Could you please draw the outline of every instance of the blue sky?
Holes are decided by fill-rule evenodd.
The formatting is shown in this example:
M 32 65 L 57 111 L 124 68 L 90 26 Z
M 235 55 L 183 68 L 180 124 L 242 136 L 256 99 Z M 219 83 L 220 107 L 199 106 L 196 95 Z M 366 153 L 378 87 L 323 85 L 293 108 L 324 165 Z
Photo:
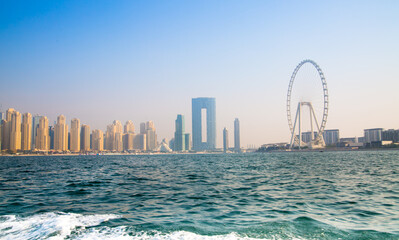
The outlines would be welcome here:
M 342 137 L 361 136 L 364 128 L 380 127 L 387 128 L 399 128 L 398 100 L 399 28 L 399 2 L 395 1 L 0 1 L 0 103 L 4 109 L 13 107 L 20 111 L 47 115 L 53 122 L 60 113 L 66 115 L 68 121 L 76 116 L 84 123 L 103 130 L 115 119 L 125 122 L 130 119 L 138 127 L 140 122 L 154 120 L 160 138 L 172 138 L 176 114 L 186 115 L 186 131 L 191 132 L 191 97 L 216 97 L 218 142 L 221 147 L 222 128 L 226 127 L 232 131 L 235 116 L 241 120 L 243 145 L 287 141 L 290 135 L 286 120 L 285 99 L 291 73 L 300 61 L 307 58 L 315 60 L 325 72 L 330 94 L 330 113 L 326 128 L 340 128 Z

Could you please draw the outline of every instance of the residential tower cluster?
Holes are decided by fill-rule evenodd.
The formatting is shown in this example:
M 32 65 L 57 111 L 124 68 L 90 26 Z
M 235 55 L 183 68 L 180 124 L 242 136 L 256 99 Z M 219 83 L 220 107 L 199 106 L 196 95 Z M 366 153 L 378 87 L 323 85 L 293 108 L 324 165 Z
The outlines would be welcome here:
M 107 126 L 105 132 L 99 129 L 95 129 L 91 131 L 90 126 L 86 124 L 82 124 L 78 118 L 72 118 L 69 126 L 64 115 L 59 115 L 56 122 L 51 126 L 47 117 L 37 115 L 33 116 L 29 113 L 22 114 L 10 107 L 5 113 L 0 113 L 0 145 L 2 152 L 18 153 L 16 152 L 31 153 L 39 152 L 52 153 L 92 153 L 115 152 L 182 152 L 194 151 L 196 152 L 211 151 L 209 152 L 218 151 L 216 147 L 216 102 L 215 98 L 192 98 L 192 122 L 193 142 L 189 133 L 185 131 L 185 116 L 179 113 L 175 121 L 175 132 L 174 137 L 169 141 L 164 139 L 158 144 L 156 129 L 153 121 L 149 121 L 140 124 L 138 133 L 136 133 L 134 123 L 129 119 L 123 126 L 120 121 L 116 120 Z M 235 119 L 235 145 L 233 150 L 236 152 L 241 152 L 239 130 L 239 120 Z
M 70 123 L 70 130 L 64 115 L 59 115 L 54 125 L 50 127 L 48 118 L 45 116 L 33 116 L 29 113 L 22 114 L 10 107 L 5 113 L 0 113 L 0 119 L 1 123 L 0 132 L 0 146 L 2 151 L 17 152 L 57 152 L 61 153 L 70 152 L 74 153 L 101 152 L 105 151 L 112 152 L 135 151 L 155 151 L 157 146 L 157 136 L 155 127 L 152 121 L 140 124 L 140 132 L 136 134 L 134 124 L 130 120 L 126 122 L 124 127 L 120 121 L 116 120 L 111 124 L 107 126 L 105 134 L 102 130 L 96 129 L 90 132 L 90 126 L 86 124 L 82 124 L 78 118 L 73 118 Z

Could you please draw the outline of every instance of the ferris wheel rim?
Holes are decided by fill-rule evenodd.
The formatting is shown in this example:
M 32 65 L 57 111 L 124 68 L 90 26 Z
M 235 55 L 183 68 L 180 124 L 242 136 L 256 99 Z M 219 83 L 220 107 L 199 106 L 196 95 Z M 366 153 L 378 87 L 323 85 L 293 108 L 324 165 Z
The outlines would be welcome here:
M 320 139 L 322 134 L 323 134 L 325 128 L 328 115 L 328 111 L 329 99 L 328 92 L 327 83 L 325 79 L 324 74 L 318 64 L 314 61 L 309 59 L 305 59 L 298 64 L 294 70 L 294 72 L 292 73 L 288 89 L 287 96 L 287 117 L 290 130 L 291 134 L 293 135 L 295 140 L 293 141 L 298 141 L 299 143 L 299 140 L 295 134 L 293 134 L 294 129 L 292 124 L 291 113 L 291 96 L 293 84 L 298 71 L 304 64 L 309 63 L 313 65 L 316 69 L 318 72 L 320 79 L 322 83 L 323 93 L 323 115 L 322 119 L 316 139 Z

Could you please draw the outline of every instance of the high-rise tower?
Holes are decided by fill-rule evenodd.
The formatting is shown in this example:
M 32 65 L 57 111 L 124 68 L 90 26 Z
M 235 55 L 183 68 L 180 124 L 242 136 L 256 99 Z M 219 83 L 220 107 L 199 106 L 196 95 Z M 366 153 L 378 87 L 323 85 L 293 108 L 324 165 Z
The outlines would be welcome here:
M 35 142 L 36 149 L 41 150 L 49 150 L 50 145 L 50 141 L 49 130 L 48 121 L 47 117 L 43 116 L 41 118 L 40 116 L 39 124 L 36 131 L 37 131 Z
M 143 134 L 138 134 L 134 136 L 133 141 L 133 149 L 138 150 L 140 150 L 145 151 L 147 146 L 147 138 L 146 140 L 147 135 L 145 133 Z
M 106 148 L 107 150 L 116 151 L 123 151 L 123 143 L 122 139 L 123 135 L 123 127 L 120 121 L 116 120 L 113 123 L 113 124 L 107 126 L 106 139 Z
M 133 150 L 134 143 L 134 139 L 135 135 L 134 132 L 135 130 L 133 122 L 130 120 L 128 120 L 125 124 L 124 128 L 123 143 L 124 146 L 123 149 L 129 151 Z
M 174 146 L 174 150 L 177 151 L 182 151 L 186 150 L 185 143 L 185 123 L 184 116 L 179 114 L 178 116 L 177 114 L 177 118 L 175 121 L 175 131 Z
M 192 123 L 193 145 L 193 149 L 197 151 L 208 150 L 214 150 L 216 147 L 216 105 L 215 98 L 192 98 Z M 206 114 L 206 119 L 207 120 L 203 121 L 205 118 L 204 114 Z
M 15 109 L 11 108 L 10 108 L 6 111 L 5 120 L 3 120 L 2 129 L 2 149 L 5 150 L 9 150 L 10 148 L 10 137 L 11 131 L 10 133 L 11 127 L 11 123 L 12 115 L 15 111 Z
M 147 134 L 146 123 L 140 123 L 140 134 L 135 135 L 133 141 L 134 148 L 135 150 L 139 150 L 146 151 L 147 149 L 148 144 L 147 141 L 148 141 Z
M 68 126 L 66 123 L 66 119 L 64 115 L 61 115 L 57 117 L 57 124 L 55 125 L 54 134 L 54 150 L 59 151 L 67 151 L 68 149 Z
M 191 142 L 190 133 L 185 133 L 184 136 L 185 145 L 185 149 L 186 151 L 190 151 L 191 149 Z
M 146 132 L 146 123 L 140 123 L 140 134 L 145 134 Z
M 36 114 L 32 118 L 32 134 L 31 147 L 32 145 L 31 149 L 35 149 L 36 147 L 36 143 L 37 127 L 38 129 L 40 118 L 43 117 Z
M 234 121 L 234 151 L 237 152 L 241 152 L 240 141 L 240 127 L 239 120 L 237 117 Z
M 23 118 L 21 128 L 21 149 L 24 150 L 31 150 L 31 144 L 32 136 L 31 138 L 32 132 L 32 115 L 29 113 L 25 113 L 24 115 L 23 113 Z
M 153 122 L 152 121 L 148 121 L 147 123 L 146 121 L 146 142 L 147 144 L 146 149 L 150 151 L 152 151 L 156 149 L 157 145 L 157 139 L 156 130 Z
M 97 129 L 92 132 L 92 146 L 93 150 L 98 151 L 103 151 L 104 149 L 104 135 L 102 131 Z
M 70 151 L 73 152 L 79 152 L 80 150 L 80 133 L 81 135 L 80 128 L 80 120 L 76 118 L 75 118 L 71 120 L 70 140 Z
M 227 128 L 224 128 L 223 131 L 223 149 L 226 154 L 227 150 L 228 152 L 229 146 L 228 132 Z
M 124 133 L 133 133 L 135 132 L 135 128 L 133 122 L 130 120 L 128 120 L 125 124 L 124 129 Z
M 9 149 L 14 152 L 15 152 L 21 149 L 21 115 L 19 112 L 15 111 L 14 111 L 11 116 L 10 129 L 10 147 Z
M 112 123 L 114 124 L 116 128 L 114 129 L 116 130 L 115 135 L 115 147 L 116 151 L 120 152 L 123 151 L 123 127 L 120 121 L 116 120 Z
M 80 150 L 85 152 L 90 151 L 90 126 L 85 124 L 82 124 L 80 134 Z

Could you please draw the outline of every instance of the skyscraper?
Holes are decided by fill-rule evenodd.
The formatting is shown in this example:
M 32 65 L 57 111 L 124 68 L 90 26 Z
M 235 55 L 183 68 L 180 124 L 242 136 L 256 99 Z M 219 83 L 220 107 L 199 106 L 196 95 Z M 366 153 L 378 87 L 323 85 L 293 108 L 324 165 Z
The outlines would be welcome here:
M 54 126 L 50 126 L 48 127 L 49 137 L 49 149 L 53 149 L 52 150 L 54 149 L 54 144 L 55 128 Z
M 225 127 L 223 130 L 223 149 L 225 153 L 228 151 L 229 147 L 228 130 Z
M 115 147 L 116 151 L 120 152 L 123 151 L 123 127 L 120 121 L 116 120 L 115 120 L 113 124 L 116 126 L 115 139 Z
M 146 134 L 138 134 L 134 136 L 133 143 L 133 148 L 137 150 L 141 150 L 144 151 L 146 150 L 147 142 L 146 138 Z
M 131 133 L 124 133 L 123 136 L 123 150 L 126 151 L 130 151 L 134 149 L 134 140 L 135 134 Z
M 32 117 L 32 141 L 31 143 L 32 147 L 30 148 L 35 149 L 36 147 L 36 141 L 37 127 L 38 129 L 40 118 L 43 116 L 40 116 L 36 114 L 36 115 Z
M 193 145 L 193 149 L 197 151 L 208 150 L 214 150 L 216 147 L 216 105 L 215 98 L 192 98 L 192 123 Z M 206 114 L 206 122 L 203 121 L 203 114 Z M 207 131 L 202 131 L 204 127 Z
M 185 149 L 186 151 L 190 151 L 191 149 L 191 142 L 190 133 L 185 133 L 184 136 L 185 145 Z
M 125 124 L 124 129 L 124 133 L 133 133 L 135 132 L 135 128 L 133 122 L 130 120 L 128 120 Z
M 3 133 L 2 135 L 3 127 L 3 121 L 5 118 L 5 113 L 1 112 L 0 113 L 0 152 L 2 149 L 2 143 Z
M 105 149 L 107 150 L 114 151 L 115 132 L 115 126 L 112 124 L 108 124 L 107 127 L 105 137 Z
M 32 130 L 32 116 L 30 113 L 26 113 L 22 115 L 24 116 L 23 117 L 21 129 L 21 139 L 22 137 L 21 148 L 23 150 L 31 150 L 31 142 L 32 136 L 31 138 Z
M 71 120 L 70 140 L 70 151 L 73 152 L 80 152 L 80 137 L 81 139 L 80 133 L 81 135 L 80 128 L 80 120 L 76 118 L 75 118 Z
M 7 109 L 5 117 L 5 121 L 6 120 L 10 122 L 11 121 L 12 113 L 14 113 L 16 110 L 12 108 L 8 108 L 10 109 Z
M 3 120 L 1 118 L 0 123 L 0 152 L 2 149 L 2 137 L 3 139 L 2 131 L 3 127 L 2 124 Z
M 186 150 L 185 145 L 185 139 L 184 141 L 185 133 L 185 123 L 184 116 L 180 114 L 178 116 L 177 114 L 177 119 L 175 121 L 175 131 L 174 146 L 173 150 L 176 151 L 182 151 Z
M 39 150 L 45 150 L 45 151 L 49 150 L 50 145 L 50 141 L 49 130 L 48 121 L 47 117 L 43 116 L 42 116 L 39 121 L 39 124 L 37 129 L 36 140 L 35 139 L 36 145 L 36 149 Z
M 19 112 L 15 111 L 14 111 L 11 116 L 10 133 L 10 150 L 14 152 L 15 152 L 21 149 L 21 115 Z
M 135 138 L 134 130 L 135 130 L 133 122 L 130 120 L 128 120 L 125 124 L 124 128 L 123 143 L 124 147 L 122 148 L 127 151 L 130 151 L 134 149 L 134 136 Z
M 241 152 L 240 141 L 240 131 L 239 120 L 237 117 L 234 121 L 234 151 L 237 152 Z
M 85 152 L 90 151 L 90 126 L 85 124 L 82 124 L 80 134 L 80 150 Z
M 169 142 L 169 148 L 173 150 L 173 151 L 177 151 L 173 148 L 175 148 L 175 142 L 174 144 L 175 141 L 173 137 Z
M 154 125 L 153 121 L 147 121 L 146 124 L 146 130 L 151 129 L 155 129 L 155 125 Z
M 140 123 L 140 134 L 145 134 L 146 132 L 146 123 Z
M 55 125 L 54 138 L 54 150 L 59 151 L 67 151 L 68 149 L 68 126 L 66 123 L 66 119 L 64 115 L 61 115 L 57 117 L 57 124 Z
M 2 141 L 1 145 L 1 149 L 4 150 L 8 149 L 7 146 L 7 141 L 8 137 L 9 137 L 7 133 L 8 121 L 5 119 L 3 119 L 1 125 L 1 137 Z
M 92 146 L 93 150 L 98 151 L 103 151 L 104 143 L 104 135 L 102 131 L 97 129 L 92 132 Z
M 0 152 L 2 149 L 2 143 L 3 133 L 2 135 L 3 127 L 3 120 L 5 120 L 5 113 L 1 112 L 0 113 Z
M 4 150 L 8 150 L 10 149 L 11 125 L 12 114 L 15 112 L 15 109 L 11 108 L 9 108 L 6 112 L 5 120 L 3 120 L 2 129 L 2 149 Z
M 123 135 L 123 128 L 121 122 L 117 120 L 116 119 L 113 123 L 113 124 L 107 126 L 106 139 L 106 146 L 107 150 L 114 151 L 122 151 L 123 149 L 123 143 L 122 139 Z
M 150 151 L 152 151 L 156 149 L 157 147 L 157 139 L 156 130 L 153 122 L 152 121 L 148 121 L 146 124 L 146 142 L 147 144 L 146 149 Z

